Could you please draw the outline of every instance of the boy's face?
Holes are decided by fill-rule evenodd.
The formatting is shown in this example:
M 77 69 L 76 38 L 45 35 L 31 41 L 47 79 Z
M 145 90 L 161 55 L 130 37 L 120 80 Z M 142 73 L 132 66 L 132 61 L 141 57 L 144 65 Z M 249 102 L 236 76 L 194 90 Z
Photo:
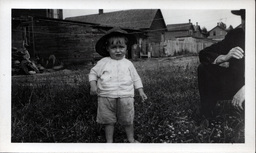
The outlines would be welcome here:
M 108 41 L 107 47 L 107 51 L 109 52 L 111 58 L 116 60 L 120 60 L 124 58 L 127 51 L 127 39 L 124 38 L 126 37 L 112 37 L 114 38 L 110 38 Z

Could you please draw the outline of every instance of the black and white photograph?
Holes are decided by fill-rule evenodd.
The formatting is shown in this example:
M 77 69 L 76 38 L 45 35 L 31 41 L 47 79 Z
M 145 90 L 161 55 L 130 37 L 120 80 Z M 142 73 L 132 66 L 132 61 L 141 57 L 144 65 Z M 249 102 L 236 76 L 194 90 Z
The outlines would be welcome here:
M 114 0 L 108 2 L 98 1 L 92 2 L 86 1 L 60 2 L 46 3 L 26 0 L 25 3 L 1 0 L 0 4 L 5 4 L 6 8 L 1 7 L 0 18 L 9 22 L 1 25 L 1 32 L 4 32 L 1 41 L 1 100 L 3 104 L 0 108 L 1 119 L 0 124 L 1 134 L 0 151 L 15 152 L 29 151 L 52 152 L 62 151 L 67 152 L 174 152 L 244 152 L 248 153 L 255 152 L 255 17 L 255 2 L 250 0 L 240 1 L 211 1 L 197 1 L 193 3 L 183 0 L 156 3 L 152 1 L 130 1 L 118 2 Z

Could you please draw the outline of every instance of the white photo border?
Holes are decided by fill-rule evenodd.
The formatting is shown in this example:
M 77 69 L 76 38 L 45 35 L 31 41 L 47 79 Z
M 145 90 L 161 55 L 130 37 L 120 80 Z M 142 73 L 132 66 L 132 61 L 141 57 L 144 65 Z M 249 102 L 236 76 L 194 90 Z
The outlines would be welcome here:
M 214 1 L 210 0 L 199 0 L 195 1 L 189 0 L 139 0 L 105 0 L 71 0 L 46 0 L 42 1 L 34 0 L 0 0 L 0 35 L 1 33 L 0 46 L 0 99 L 1 103 L 0 108 L 0 152 L 110 152 L 128 152 L 126 153 L 135 152 L 188 152 L 215 152 L 230 153 L 234 152 L 245 153 L 250 153 L 255 152 L 255 1 L 251 0 L 218 0 Z M 10 52 L 11 48 L 11 8 L 45 8 L 68 9 L 97 9 L 101 8 L 106 9 L 128 9 L 135 8 L 139 9 L 148 8 L 173 9 L 237 9 L 246 8 L 246 49 L 251 51 L 246 52 L 246 93 L 245 132 L 245 143 L 239 144 L 143 144 L 109 144 L 75 143 L 11 143 L 11 61 L 11 56 Z

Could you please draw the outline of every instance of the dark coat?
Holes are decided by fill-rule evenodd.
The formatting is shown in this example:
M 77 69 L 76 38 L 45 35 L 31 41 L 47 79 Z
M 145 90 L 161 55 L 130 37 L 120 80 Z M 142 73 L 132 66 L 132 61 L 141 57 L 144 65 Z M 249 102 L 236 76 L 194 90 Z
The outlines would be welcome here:
M 229 32 L 226 36 L 222 41 L 212 45 L 200 51 L 199 56 L 200 62 L 203 64 L 209 65 L 209 64 L 213 63 L 216 58 L 220 55 L 225 55 L 233 48 L 238 46 L 242 48 L 245 52 L 245 31 L 242 29 L 240 27 Z M 232 58 L 229 62 L 229 68 L 226 69 L 230 72 L 230 75 L 234 75 L 238 77 L 239 79 L 244 78 L 245 61 L 245 57 L 241 58 L 240 60 Z

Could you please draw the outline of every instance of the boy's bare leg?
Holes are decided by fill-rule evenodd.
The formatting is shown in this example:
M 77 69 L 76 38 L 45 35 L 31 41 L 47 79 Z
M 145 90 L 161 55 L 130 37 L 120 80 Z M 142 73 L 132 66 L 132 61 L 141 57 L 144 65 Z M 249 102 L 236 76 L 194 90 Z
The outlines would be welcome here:
M 114 129 L 114 124 L 108 124 L 106 125 L 105 126 L 105 136 L 108 144 L 109 143 L 113 143 L 113 139 Z
M 134 143 L 135 139 L 134 138 L 134 129 L 133 124 L 129 125 L 125 125 L 125 129 L 128 141 L 131 143 Z

